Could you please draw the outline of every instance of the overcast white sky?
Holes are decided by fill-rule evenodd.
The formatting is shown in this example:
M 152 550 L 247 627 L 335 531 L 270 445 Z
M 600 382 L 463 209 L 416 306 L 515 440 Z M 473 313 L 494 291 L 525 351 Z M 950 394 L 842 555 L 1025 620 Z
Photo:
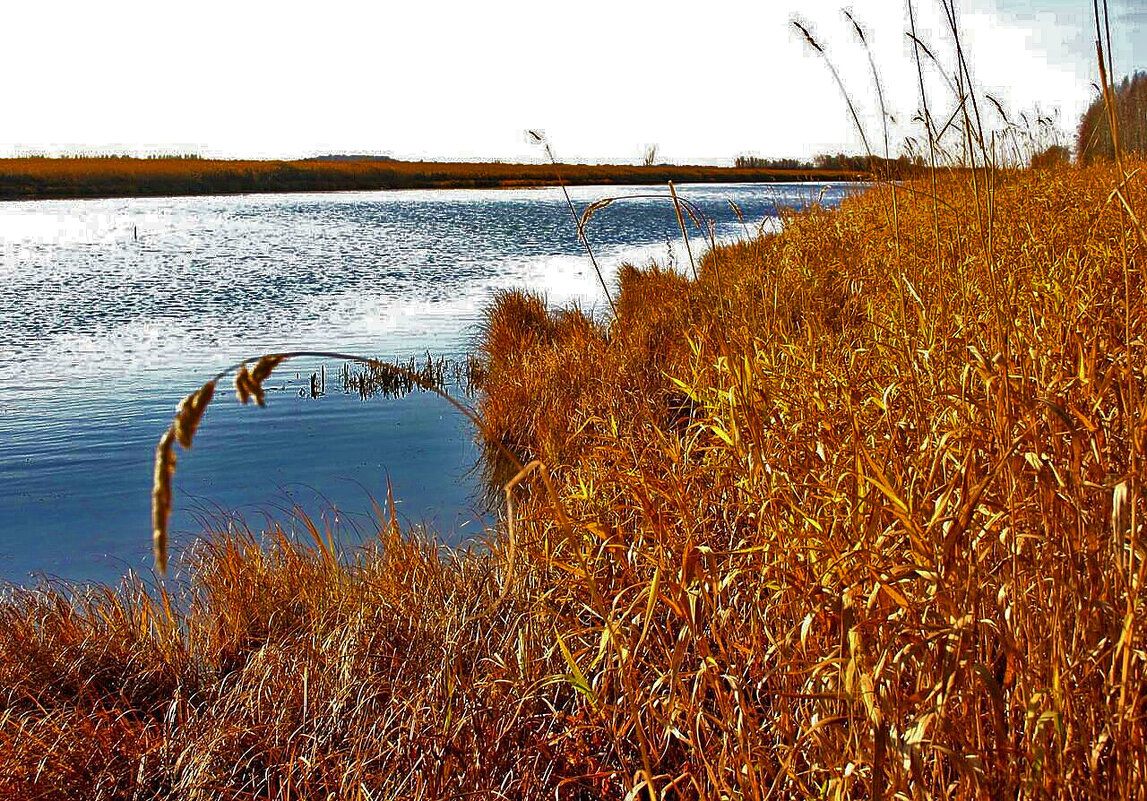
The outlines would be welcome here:
M 116 152 L 190 151 L 221 157 L 296 157 L 329 152 L 384 153 L 403 158 L 532 160 L 539 156 L 522 135 L 527 127 L 544 129 L 564 159 L 634 161 L 648 144 L 659 144 L 661 158 L 680 163 L 722 163 L 739 154 L 807 157 L 823 151 L 859 151 L 860 143 L 829 72 L 789 24 L 797 14 L 825 44 L 877 139 L 876 99 L 867 62 L 836 0 L 718 0 L 677 5 L 660 0 L 580 0 L 576 3 L 516 0 L 456 3 L 337 0 L 301 5 L 243 0 L 40 0 L 9 4 L 4 13 L 0 71 L 6 78 L 0 115 L 0 154 L 75 151 Z M 1063 129 L 1072 131 L 1097 81 L 1090 0 L 957 0 L 975 79 L 1011 112 L 1058 112 Z M 891 111 L 905 125 L 919 106 L 903 0 L 853 0 L 848 6 L 869 32 Z M 1147 66 L 1147 11 L 1142 0 L 1112 0 L 1117 74 Z M 921 37 L 944 59 L 952 50 L 935 0 L 917 0 Z M 935 81 L 931 90 L 937 107 L 949 106 L 951 94 Z

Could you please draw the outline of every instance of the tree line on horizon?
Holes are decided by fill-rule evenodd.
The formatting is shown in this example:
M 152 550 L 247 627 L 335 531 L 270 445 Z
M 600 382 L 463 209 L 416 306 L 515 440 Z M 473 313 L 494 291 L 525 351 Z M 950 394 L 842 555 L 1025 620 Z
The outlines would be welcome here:
M 1111 87 L 1115 109 L 1115 117 L 1120 147 L 1123 153 L 1147 153 L 1147 71 L 1135 71 L 1131 76 L 1123 78 L 1122 82 Z M 1103 96 L 1100 92 L 1082 116 L 1078 127 L 1076 141 L 1076 158 L 1082 164 L 1113 160 L 1115 156 L 1114 143 Z
M 904 155 L 894 159 L 888 159 L 877 156 L 838 154 L 817 154 L 811 161 L 794 158 L 776 158 L 772 159 L 749 155 L 736 156 L 734 166 L 741 169 L 790 170 L 836 170 L 862 172 L 874 171 L 895 173 L 923 167 L 925 163 L 922 157 L 917 155 L 911 157 Z

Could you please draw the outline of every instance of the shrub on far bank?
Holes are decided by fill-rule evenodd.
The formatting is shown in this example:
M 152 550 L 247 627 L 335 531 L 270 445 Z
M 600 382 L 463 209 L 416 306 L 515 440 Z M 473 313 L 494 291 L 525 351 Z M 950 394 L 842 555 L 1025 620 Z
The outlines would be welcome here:
M 1055 169 L 1069 164 L 1071 160 L 1071 155 L 1069 149 L 1062 145 L 1052 145 L 1032 156 L 1030 165 L 1032 169 L 1041 170 Z

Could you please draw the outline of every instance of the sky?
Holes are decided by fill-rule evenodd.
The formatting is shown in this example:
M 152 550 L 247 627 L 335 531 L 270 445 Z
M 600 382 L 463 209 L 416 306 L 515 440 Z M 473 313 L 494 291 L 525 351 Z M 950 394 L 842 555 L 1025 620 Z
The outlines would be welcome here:
M 840 74 L 878 153 L 883 150 L 880 116 L 868 60 L 836 0 L 712 0 L 704 4 L 641 0 L 433 2 L 332 0 L 307 5 L 255 0 L 81 0 L 39 0 L 6 7 L 0 73 L 6 76 L 0 123 L 0 155 L 191 152 L 212 157 L 292 158 L 336 152 L 387 154 L 398 158 L 532 161 L 541 156 L 524 131 L 543 129 L 560 159 L 635 163 L 654 144 L 660 160 L 678 163 L 727 163 L 737 155 L 808 158 L 820 152 L 863 152 L 862 143 L 828 67 L 790 23 L 797 18 L 813 32 Z M 962 38 L 976 84 L 999 101 L 1010 118 L 1050 114 L 1069 137 L 1098 80 L 1089 0 L 957 0 Z M 904 0 L 854 0 L 847 6 L 865 29 L 892 117 L 891 153 L 920 129 L 911 122 L 921 104 Z M 1116 73 L 1147 67 L 1147 1 L 1110 0 Z M 916 0 L 918 35 L 951 72 L 953 45 L 936 0 Z M 954 95 L 930 64 L 926 87 L 934 117 L 951 110 Z

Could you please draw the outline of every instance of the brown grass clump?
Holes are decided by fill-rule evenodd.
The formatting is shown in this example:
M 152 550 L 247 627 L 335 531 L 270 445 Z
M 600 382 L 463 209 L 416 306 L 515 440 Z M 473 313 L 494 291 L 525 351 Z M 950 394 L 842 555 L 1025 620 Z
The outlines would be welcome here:
M 520 465 L 539 457 L 550 464 L 561 464 L 578 446 L 582 421 L 569 404 L 572 398 L 592 397 L 592 386 L 604 380 L 600 360 L 605 341 L 603 333 L 576 308 L 551 313 L 540 296 L 516 291 L 496 294 L 482 332 L 479 357 L 482 386 L 501 390 L 483 392 L 478 411 L 486 429 L 490 486 L 495 493 L 520 470 Z M 512 461 L 501 455 L 503 449 L 518 458 Z
M 937 175 L 937 183 L 875 188 L 833 212 L 790 217 L 783 233 L 708 253 L 695 281 L 658 269 L 620 271 L 617 318 L 607 325 L 516 292 L 495 300 L 484 336 L 479 415 L 490 439 L 549 466 L 556 493 L 526 490 L 515 505 L 515 545 L 493 532 L 485 550 L 445 552 L 382 521 L 374 547 L 340 557 L 327 535 L 310 527 L 313 547 L 294 545 L 283 530 L 221 534 L 186 561 L 190 586 L 158 602 L 135 584 L 86 596 L 55 589 L 13 591 L 0 608 L 0 797 L 521 798 L 1147 798 L 1144 471 L 1147 314 L 1144 305 L 1146 245 L 1132 218 L 1147 218 L 1147 187 L 1111 169 Z

